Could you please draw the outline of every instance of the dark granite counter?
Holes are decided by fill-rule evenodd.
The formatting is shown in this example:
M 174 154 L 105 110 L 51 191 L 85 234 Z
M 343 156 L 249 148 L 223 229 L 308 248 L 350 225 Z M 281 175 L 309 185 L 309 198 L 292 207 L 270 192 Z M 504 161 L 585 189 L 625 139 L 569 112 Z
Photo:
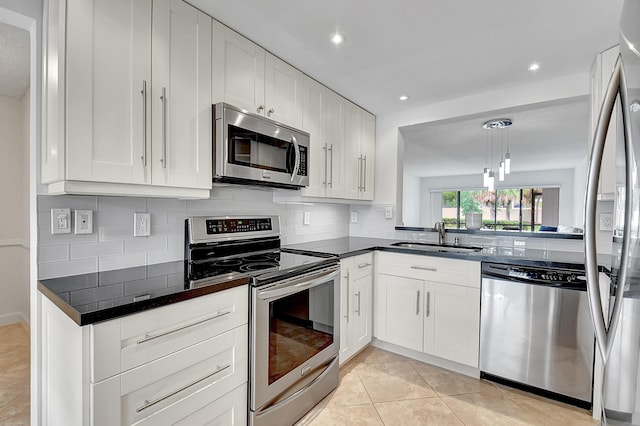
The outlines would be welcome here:
M 38 290 L 49 299 L 79 325 L 86 325 L 163 306 L 231 288 L 248 284 L 249 276 L 240 277 L 228 282 L 192 287 L 186 278 L 183 261 L 172 262 L 93 273 L 49 279 L 39 281 Z
M 286 248 L 303 252 L 332 254 L 342 258 L 349 257 L 375 250 L 452 258 L 533 266 L 573 269 L 584 269 L 584 252 L 577 252 L 531 249 L 516 247 L 484 246 L 480 252 L 464 253 L 427 251 L 418 249 L 412 249 L 392 246 L 392 244 L 401 240 L 380 239 L 361 237 L 346 237 L 334 239 L 324 240 L 285 246 Z M 600 265 L 606 269 L 610 267 L 611 260 L 609 255 L 600 255 L 598 260 Z

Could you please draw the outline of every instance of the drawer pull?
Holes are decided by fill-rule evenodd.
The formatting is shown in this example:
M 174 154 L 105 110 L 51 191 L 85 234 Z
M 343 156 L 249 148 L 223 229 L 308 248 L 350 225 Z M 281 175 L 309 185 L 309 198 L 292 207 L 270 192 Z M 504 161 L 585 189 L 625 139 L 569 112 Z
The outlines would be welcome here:
M 412 269 L 422 270 L 434 272 L 437 272 L 437 268 L 428 267 L 424 267 L 415 265 L 412 265 L 411 268 Z
M 371 263 L 362 263 L 364 264 L 359 264 L 358 267 L 359 268 L 361 269 L 366 267 L 371 266 Z
M 228 364 L 222 367 L 217 366 L 216 370 L 214 372 L 210 373 L 203 377 L 185 385 L 169 393 L 150 402 L 147 400 L 144 401 L 144 405 L 136 409 L 138 413 L 152 406 L 157 404 L 162 401 L 171 397 L 201 382 L 232 366 Z
M 137 341 L 137 344 L 145 343 L 145 342 L 159 338 L 185 329 L 199 324 L 219 318 L 229 314 L 233 311 L 225 311 L 217 314 L 211 317 L 206 318 L 177 328 L 153 335 L 145 335 L 145 337 Z

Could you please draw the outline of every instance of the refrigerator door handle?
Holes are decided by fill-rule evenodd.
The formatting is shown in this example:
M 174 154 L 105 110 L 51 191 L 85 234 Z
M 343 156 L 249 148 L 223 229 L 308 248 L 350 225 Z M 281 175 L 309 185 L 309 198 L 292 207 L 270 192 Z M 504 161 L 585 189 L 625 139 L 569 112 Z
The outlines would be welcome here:
M 607 132 L 618 94 L 620 94 L 622 104 L 626 106 L 626 82 L 624 78 L 621 56 L 618 55 L 604 98 L 594 136 L 588 173 L 585 203 L 585 229 L 584 238 L 588 301 L 596 336 L 597 344 L 605 364 L 611 348 L 613 337 L 620 313 L 622 297 L 616 297 L 609 321 L 605 320 L 599 286 L 596 240 L 596 207 L 598 186 L 604 148 Z M 631 219 L 631 198 L 627 195 L 631 193 L 627 190 L 625 200 L 625 230 L 623 237 L 620 271 L 619 288 L 623 291 L 626 275 L 630 242 L 629 235 Z M 626 187 L 630 189 L 632 174 L 631 141 L 629 137 L 630 133 L 627 129 L 629 123 L 627 114 L 623 107 L 623 122 L 625 126 L 625 154 L 626 174 L 625 181 Z

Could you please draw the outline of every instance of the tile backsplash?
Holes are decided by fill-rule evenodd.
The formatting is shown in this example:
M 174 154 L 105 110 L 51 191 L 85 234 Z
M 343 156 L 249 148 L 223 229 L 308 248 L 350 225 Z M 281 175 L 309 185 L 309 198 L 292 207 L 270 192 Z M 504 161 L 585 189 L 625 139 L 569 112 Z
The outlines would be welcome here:
M 184 221 L 188 216 L 210 215 L 280 215 L 282 244 L 292 244 L 328 238 L 344 237 L 349 235 L 349 206 L 344 204 L 304 203 L 277 204 L 273 202 L 273 192 L 266 190 L 232 187 L 221 187 L 213 189 L 211 198 L 206 200 L 186 200 L 147 198 L 88 196 L 49 196 L 43 195 L 38 197 L 38 248 L 39 278 L 41 279 L 153 264 L 184 259 Z M 84 235 L 66 234 L 51 235 L 50 209 L 65 208 L 93 210 L 93 233 Z M 148 212 L 151 216 L 151 237 L 133 237 L 133 212 Z M 310 225 L 303 225 L 304 211 L 310 212 Z

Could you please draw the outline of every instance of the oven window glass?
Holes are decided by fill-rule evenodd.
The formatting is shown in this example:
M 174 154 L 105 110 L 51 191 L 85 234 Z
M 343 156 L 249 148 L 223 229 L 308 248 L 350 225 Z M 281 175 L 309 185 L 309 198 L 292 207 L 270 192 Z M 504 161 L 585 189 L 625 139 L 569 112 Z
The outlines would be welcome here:
M 333 324 L 334 316 L 334 281 L 329 282 L 285 297 L 269 303 L 269 372 L 268 383 L 271 384 L 294 369 L 301 366 L 315 355 L 333 343 L 334 339 L 334 328 Z
M 292 143 L 268 136 L 262 135 L 229 124 L 228 132 L 229 150 L 229 162 L 234 164 L 267 170 L 291 174 L 295 163 L 295 151 Z

